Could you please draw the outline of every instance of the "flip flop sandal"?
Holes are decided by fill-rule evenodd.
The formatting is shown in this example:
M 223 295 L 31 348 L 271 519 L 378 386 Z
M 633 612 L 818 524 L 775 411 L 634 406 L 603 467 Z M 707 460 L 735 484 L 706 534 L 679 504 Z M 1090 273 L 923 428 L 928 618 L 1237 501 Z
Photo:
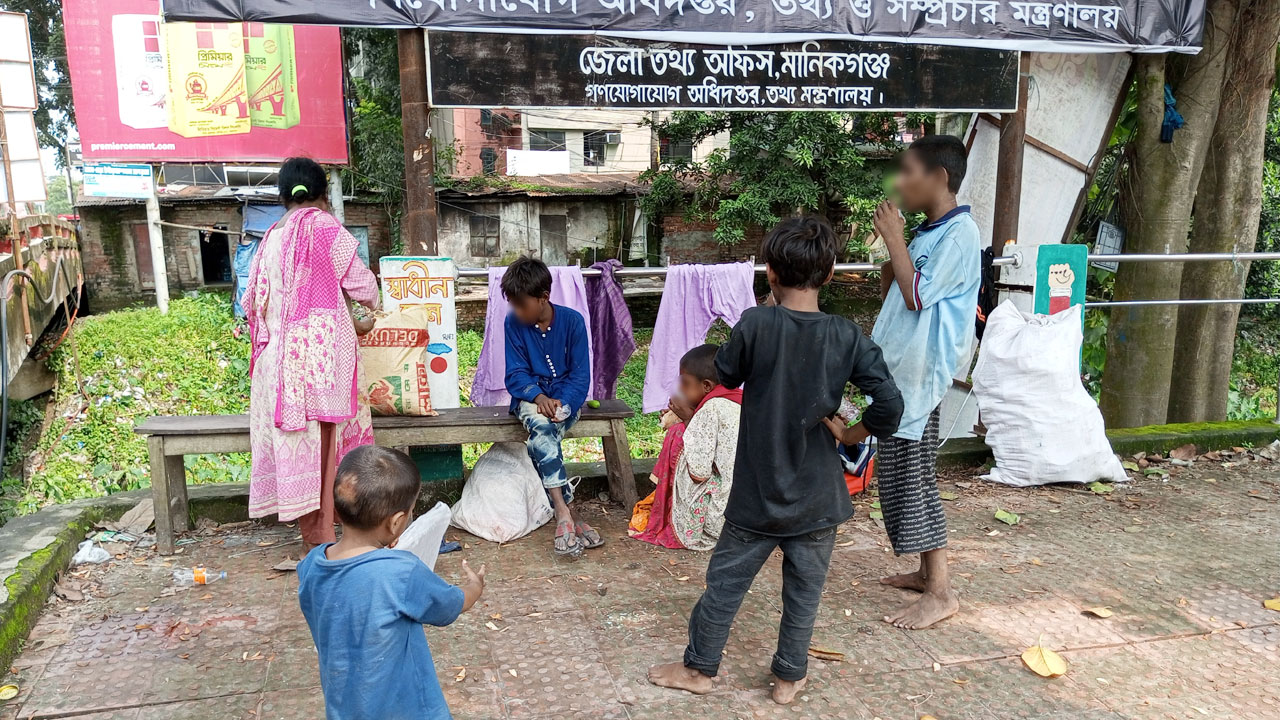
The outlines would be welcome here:
M 583 550 L 583 546 L 580 540 L 575 536 L 573 523 L 569 521 L 559 522 L 556 528 L 556 533 L 554 543 L 554 551 L 556 555 L 565 556 L 577 556 L 581 554 Z
M 593 549 L 601 547 L 604 543 L 603 539 L 597 531 L 589 525 L 580 521 L 575 527 L 576 534 L 585 549 Z

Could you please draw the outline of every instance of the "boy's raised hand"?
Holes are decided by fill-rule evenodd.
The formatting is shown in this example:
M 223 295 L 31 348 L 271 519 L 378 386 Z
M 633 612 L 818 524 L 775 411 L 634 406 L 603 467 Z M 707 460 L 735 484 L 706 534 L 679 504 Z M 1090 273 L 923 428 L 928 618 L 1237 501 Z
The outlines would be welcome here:
M 482 595 L 485 585 L 486 566 L 482 564 L 478 572 L 472 570 L 468 562 L 464 559 L 461 566 L 467 578 L 460 586 L 464 593 L 464 601 L 462 613 L 471 608 Z
M 905 222 L 903 217 L 894 203 L 890 200 L 886 199 L 879 204 L 873 216 L 873 225 L 878 235 L 887 243 L 897 240 L 904 241 Z
M 822 417 L 822 421 L 833 435 L 837 441 L 845 445 L 855 445 L 866 440 L 869 434 L 861 422 L 848 427 L 843 420 L 837 417 Z

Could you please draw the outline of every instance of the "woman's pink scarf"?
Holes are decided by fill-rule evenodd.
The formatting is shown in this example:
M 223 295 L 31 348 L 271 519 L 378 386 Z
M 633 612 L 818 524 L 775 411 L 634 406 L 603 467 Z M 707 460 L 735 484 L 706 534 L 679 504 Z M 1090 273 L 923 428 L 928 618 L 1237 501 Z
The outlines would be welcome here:
M 282 303 L 283 330 L 274 425 L 285 431 L 303 430 L 309 421 L 338 423 L 354 417 L 357 407 L 357 340 L 341 282 L 358 249 L 358 241 L 330 214 L 314 207 L 291 212 L 281 232 L 283 286 L 273 298 L 268 282 L 258 282 L 260 252 L 254 255 L 245 299 L 252 351 L 250 373 L 271 338 L 267 320 L 267 303 Z

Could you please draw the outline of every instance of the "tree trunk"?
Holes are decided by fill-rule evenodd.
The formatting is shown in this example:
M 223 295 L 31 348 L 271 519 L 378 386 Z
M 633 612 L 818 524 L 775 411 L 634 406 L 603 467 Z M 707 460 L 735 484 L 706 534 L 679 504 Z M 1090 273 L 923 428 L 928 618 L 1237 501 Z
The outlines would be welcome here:
M 1248 0 L 1231 43 L 1225 87 L 1219 114 L 1210 145 L 1214 151 L 1207 160 L 1196 195 L 1195 218 L 1189 249 L 1194 252 L 1249 252 L 1256 244 L 1261 208 L 1262 178 L 1268 108 L 1275 76 L 1277 39 L 1280 35 L 1280 5 L 1273 0 Z M 1179 310 L 1175 362 L 1180 374 L 1178 388 L 1170 395 L 1169 420 L 1176 423 L 1225 420 L 1239 305 L 1184 306 Z M 1182 298 L 1242 298 L 1250 264 L 1207 262 L 1187 264 L 1181 279 Z
M 1138 126 L 1129 189 L 1131 212 L 1136 221 L 1127 234 L 1125 253 L 1177 253 L 1186 251 L 1192 205 L 1219 108 L 1229 39 L 1238 15 L 1239 0 L 1212 0 L 1207 11 L 1202 52 L 1189 58 L 1146 54 L 1137 57 Z M 1173 365 L 1177 318 L 1176 308 L 1169 306 L 1113 307 L 1109 321 L 1107 361 L 1099 404 L 1110 427 L 1132 427 L 1166 422 Z M 1115 300 L 1174 299 L 1179 296 L 1182 268 L 1179 263 L 1120 263 L 1115 285 Z M 1164 84 L 1170 84 L 1186 124 L 1167 145 L 1159 140 L 1164 111 Z

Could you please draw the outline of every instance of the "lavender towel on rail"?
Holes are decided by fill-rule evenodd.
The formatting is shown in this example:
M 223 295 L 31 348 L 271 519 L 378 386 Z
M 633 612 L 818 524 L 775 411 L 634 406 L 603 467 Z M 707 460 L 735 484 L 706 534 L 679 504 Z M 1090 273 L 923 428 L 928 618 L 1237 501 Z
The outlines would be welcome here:
M 505 320 L 510 308 L 501 290 L 500 283 L 506 266 L 488 268 L 488 299 L 486 313 L 484 339 L 470 396 L 472 406 L 505 406 L 510 404 L 510 397 L 505 388 Z M 590 348 L 592 322 L 581 268 L 576 266 L 551 266 L 552 288 L 550 298 L 553 303 L 574 309 L 582 315 L 587 327 L 588 343 Z M 589 392 L 588 399 L 595 396 Z
M 754 266 L 748 262 L 727 264 L 701 265 L 686 264 L 669 266 L 649 353 L 643 395 L 643 412 L 653 412 L 667 407 L 671 395 L 677 388 L 679 377 L 679 361 L 687 351 L 705 342 L 707 332 L 716 318 L 722 319 L 731 326 L 736 324 L 745 310 L 756 306 L 754 291 Z
M 600 270 L 599 276 L 585 278 L 590 320 L 592 367 L 593 376 L 592 391 L 596 399 L 611 399 L 616 397 L 617 382 L 626 363 L 636 349 L 632 319 L 624 298 L 622 286 L 614 274 L 615 270 L 623 266 L 618 260 L 612 259 L 595 263 L 591 268 Z

